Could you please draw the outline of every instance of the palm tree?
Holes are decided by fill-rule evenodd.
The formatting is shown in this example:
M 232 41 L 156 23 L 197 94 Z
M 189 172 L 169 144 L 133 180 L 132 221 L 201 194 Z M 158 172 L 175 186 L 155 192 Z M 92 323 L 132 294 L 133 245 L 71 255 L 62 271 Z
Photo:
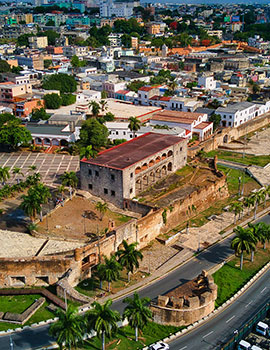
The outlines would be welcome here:
M 77 344 L 83 340 L 84 331 L 86 327 L 83 318 L 78 314 L 77 309 L 73 308 L 72 306 L 68 306 L 66 313 L 60 309 L 56 310 L 56 316 L 59 320 L 52 324 L 49 330 L 49 333 L 56 338 L 56 341 L 59 346 L 60 350 L 62 350 L 64 344 L 64 348 L 71 349 L 72 346 L 76 348 Z
M 93 149 L 92 145 L 88 145 L 87 147 L 82 147 L 80 151 L 80 159 L 84 158 L 88 159 L 91 158 L 95 158 L 98 152 Z
M 92 305 L 92 309 L 88 311 L 85 315 L 87 320 L 87 327 L 88 331 L 92 330 L 96 331 L 97 335 L 102 338 L 102 350 L 105 350 L 105 337 L 111 338 L 112 334 L 116 332 L 118 328 L 117 322 L 121 320 L 120 314 L 116 311 L 114 311 L 110 308 L 112 304 L 112 300 L 109 299 L 102 305 L 95 301 Z
M 20 208 L 24 211 L 26 215 L 30 217 L 31 221 L 34 222 L 36 215 L 40 213 L 41 211 L 41 207 L 40 198 L 36 195 L 38 194 L 32 195 L 22 195 L 22 202 L 20 206 Z
M 23 177 L 24 175 L 21 170 L 20 168 L 16 167 L 14 167 L 12 171 L 13 175 L 13 179 L 17 176 L 15 175 L 20 175 L 20 173 Z M 17 178 L 17 183 L 19 183 L 19 178 Z
M 121 266 L 125 267 L 127 271 L 128 277 L 128 284 L 130 281 L 130 273 L 134 273 L 134 268 L 139 268 L 139 259 L 141 260 L 143 259 L 143 255 L 140 251 L 135 248 L 138 244 L 138 242 L 133 243 L 129 244 L 124 239 L 122 243 L 123 245 L 123 249 L 117 250 L 116 255 Z
M 107 106 L 108 105 L 107 101 L 102 99 L 100 102 L 102 113 L 103 111 L 108 109 Z
M 40 173 L 34 173 L 33 175 L 29 175 L 26 180 L 27 185 L 29 186 L 33 186 L 39 183 L 39 182 L 41 178 L 41 177 Z
M 168 86 L 172 93 L 174 93 L 178 85 L 175 79 L 173 80 L 169 83 L 168 82 Z
M 69 188 L 70 199 L 72 199 L 72 192 L 76 187 L 78 183 L 78 177 L 77 177 L 75 172 L 73 171 L 69 171 L 71 172 L 63 172 L 65 173 L 61 175 L 60 178 L 62 182 L 62 185 L 70 187 Z
M 255 248 L 253 249 L 251 249 L 251 262 L 255 261 L 254 260 L 254 255 L 256 247 L 256 246 L 258 242 L 259 241 L 263 240 L 262 234 L 262 230 L 260 230 L 260 228 L 259 224 L 248 223 L 248 226 L 252 234 L 250 238 L 252 238 L 251 239 L 255 245 Z
M 147 306 L 150 302 L 150 298 L 146 297 L 144 298 L 140 298 L 137 292 L 135 292 L 133 298 L 128 297 L 123 300 L 123 302 L 128 304 L 125 308 L 123 315 L 123 319 L 127 318 L 130 326 L 131 327 L 135 329 L 135 340 L 137 343 L 138 339 L 138 330 L 142 330 L 147 323 L 152 319 L 152 314 L 151 310 Z
M 61 199 L 63 202 L 64 197 L 63 197 L 65 190 L 65 186 L 61 185 L 59 186 L 58 186 L 56 191 L 57 193 L 57 194 L 61 195 Z
M 260 241 L 263 245 L 263 249 L 267 248 L 266 247 L 266 241 L 269 241 L 270 239 L 270 226 L 264 223 L 265 222 L 260 222 L 255 224 L 249 223 L 248 226 L 252 229 L 253 233 L 259 242 Z
M 105 202 L 101 203 L 103 202 L 98 201 L 95 207 L 96 210 L 100 212 L 100 221 L 102 221 L 104 216 L 108 209 L 108 204 Z
M 250 209 L 254 204 L 253 199 L 249 196 L 244 198 L 244 202 L 243 202 L 245 207 L 248 208 L 248 214 L 247 212 L 248 216 L 250 213 Z
M 127 120 L 129 120 L 129 123 L 128 128 L 129 128 L 132 133 L 133 131 L 133 138 L 135 138 L 135 134 L 140 128 L 141 123 L 137 117 L 131 117 Z
M 234 225 L 236 224 L 236 220 L 238 213 L 239 215 L 239 220 L 240 218 L 241 213 L 243 210 L 243 204 L 240 202 L 236 202 L 232 203 L 230 207 L 230 211 L 234 213 Z
M 33 165 L 32 165 L 28 167 L 28 172 L 31 171 L 35 171 L 37 168 L 37 166 Z
M 236 232 L 236 237 L 233 238 L 231 244 L 231 248 L 235 250 L 235 254 L 240 254 L 240 268 L 242 271 L 243 263 L 243 254 L 245 250 L 248 254 L 253 248 L 255 251 L 255 244 L 253 240 L 251 237 L 252 233 L 251 233 L 250 229 L 245 229 L 240 226 L 236 226 L 238 227 L 234 229 L 235 234 Z
M 11 169 L 8 167 L 0 167 L 0 180 L 4 186 L 5 184 L 5 183 L 10 177 L 9 170 Z
M 100 105 L 95 101 L 90 101 L 89 104 L 89 108 L 91 108 L 91 110 L 93 117 L 97 117 L 99 114 L 100 109 Z
M 41 183 L 39 183 L 29 189 L 28 191 L 28 195 L 33 198 L 37 196 L 38 199 L 40 204 L 40 221 L 44 220 L 43 219 L 42 210 L 42 205 L 48 203 L 48 199 L 52 196 L 48 187 Z
M 99 269 L 100 276 L 99 274 L 99 276 L 101 280 L 108 282 L 108 292 L 110 292 L 110 288 L 111 282 L 116 281 L 119 277 L 120 273 L 118 272 L 121 270 L 121 266 L 117 261 L 115 256 L 113 255 L 112 254 L 111 258 L 106 258 L 108 257 L 104 256 L 104 264 L 100 264 L 101 266 Z

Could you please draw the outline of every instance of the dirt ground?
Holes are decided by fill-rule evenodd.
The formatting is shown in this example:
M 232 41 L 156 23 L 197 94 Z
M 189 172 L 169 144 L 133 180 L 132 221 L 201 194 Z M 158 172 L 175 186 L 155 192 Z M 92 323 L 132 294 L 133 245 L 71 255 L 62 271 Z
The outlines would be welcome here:
M 115 222 L 116 227 L 130 220 L 132 218 L 108 210 L 101 221 L 101 215 L 95 208 L 95 201 L 77 196 L 65 203 L 63 207 L 60 207 L 48 216 L 48 218 L 38 225 L 38 231 L 47 235 L 69 239 L 75 239 L 88 241 L 93 237 L 105 230 L 108 226 L 110 220 Z

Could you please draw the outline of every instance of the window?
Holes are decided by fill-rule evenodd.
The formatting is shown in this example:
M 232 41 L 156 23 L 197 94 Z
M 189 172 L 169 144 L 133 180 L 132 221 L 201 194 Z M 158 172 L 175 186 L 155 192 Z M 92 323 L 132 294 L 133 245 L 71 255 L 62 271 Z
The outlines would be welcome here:
M 90 169 L 88 169 L 88 175 L 91 176 L 92 174 L 92 170 Z
M 88 189 L 91 190 L 92 190 L 93 187 L 92 184 L 88 184 Z
M 115 196 L 115 191 L 113 190 L 111 190 L 111 196 Z
M 228 122 L 228 126 L 231 126 L 232 123 L 230 122 Z
M 116 131 L 116 135 L 118 135 L 118 131 Z
M 181 146 L 180 148 L 180 152 L 181 152 L 183 148 Z
M 95 171 L 95 174 L 98 178 L 99 176 L 99 172 L 97 171 Z
M 124 130 L 123 135 L 126 135 L 126 132 Z
M 133 190 L 131 187 L 130 192 L 131 195 L 133 191 Z
M 114 181 L 115 179 L 115 175 L 113 174 L 111 174 L 111 180 Z
M 228 117 L 231 119 L 232 119 L 232 116 Z
M 130 173 L 130 178 L 133 178 L 133 173 Z
M 108 189 L 106 188 L 104 188 L 104 194 L 108 194 Z

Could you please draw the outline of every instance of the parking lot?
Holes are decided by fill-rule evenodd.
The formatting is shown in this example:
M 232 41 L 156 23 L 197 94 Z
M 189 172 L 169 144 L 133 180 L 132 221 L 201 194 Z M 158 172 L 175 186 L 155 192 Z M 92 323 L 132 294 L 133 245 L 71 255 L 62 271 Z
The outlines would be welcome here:
M 75 156 L 55 154 L 34 153 L 24 152 L 17 152 L 15 153 L 0 153 L 0 167 L 6 166 L 10 168 L 10 178 L 8 183 L 15 183 L 18 178 L 23 179 L 27 176 L 34 172 L 30 170 L 30 166 L 37 166 L 35 171 L 41 173 L 42 181 L 47 184 L 51 185 L 59 183 L 59 176 L 66 171 L 70 171 L 79 172 L 79 157 Z M 19 175 L 13 176 L 12 171 L 15 168 L 20 168 L 22 173 Z

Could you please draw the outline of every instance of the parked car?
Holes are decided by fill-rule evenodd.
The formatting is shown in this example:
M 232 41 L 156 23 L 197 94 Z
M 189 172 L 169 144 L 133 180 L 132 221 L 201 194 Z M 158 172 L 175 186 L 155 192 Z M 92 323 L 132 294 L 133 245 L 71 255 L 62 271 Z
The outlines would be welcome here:
M 241 350 L 251 350 L 251 344 L 244 340 L 241 340 L 238 345 L 238 348 L 236 349 Z
M 169 345 L 163 342 L 157 342 L 157 343 L 150 345 L 148 349 L 151 350 L 169 350 Z
M 256 333 L 264 336 L 269 336 L 269 326 L 265 323 L 260 321 L 256 326 Z

